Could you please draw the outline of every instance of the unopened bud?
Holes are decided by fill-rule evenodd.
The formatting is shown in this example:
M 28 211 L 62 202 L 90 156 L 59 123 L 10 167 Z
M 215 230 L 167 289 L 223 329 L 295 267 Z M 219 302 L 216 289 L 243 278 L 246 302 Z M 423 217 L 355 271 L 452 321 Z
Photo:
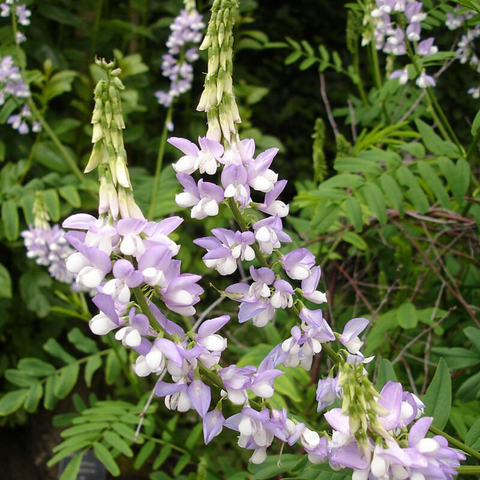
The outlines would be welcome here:
M 98 122 L 94 124 L 93 128 L 92 143 L 95 143 L 103 138 L 103 129 L 101 123 L 102 122 Z
M 223 44 L 223 43 L 225 36 L 225 26 L 222 22 L 219 26 L 218 31 L 218 41 L 220 48 Z

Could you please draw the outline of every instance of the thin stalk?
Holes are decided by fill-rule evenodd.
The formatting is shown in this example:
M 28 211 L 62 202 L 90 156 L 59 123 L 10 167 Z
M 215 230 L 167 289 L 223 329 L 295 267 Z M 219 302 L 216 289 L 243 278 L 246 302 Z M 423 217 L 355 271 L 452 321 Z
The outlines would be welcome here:
M 21 176 L 18 181 L 19 184 L 22 184 L 27 174 L 30 169 L 33 162 L 33 160 L 41 135 L 40 133 L 37 133 L 34 144 L 33 145 L 28 158 L 27 160 L 27 164 L 26 164 Z
M 167 138 L 168 132 L 168 125 L 171 121 L 173 110 L 173 106 L 171 105 L 168 110 L 164 124 L 157 157 L 155 173 L 154 182 L 151 201 L 148 212 L 148 218 L 153 219 L 153 215 L 159 187 L 160 181 L 160 177 L 163 161 Z
M 95 18 L 92 37 L 91 54 L 90 56 L 92 60 L 94 56 L 96 51 L 97 45 L 98 35 L 101 18 L 103 7 L 103 0 L 98 0 L 97 3 L 95 11 Z
M 41 124 L 44 130 L 50 138 L 60 151 L 65 160 L 72 172 L 76 175 L 79 180 L 83 180 L 83 174 L 78 167 L 74 159 L 70 155 L 55 133 L 45 119 L 41 114 L 37 108 L 32 98 L 30 96 L 28 99 L 28 104 L 32 112 L 37 119 Z
M 478 128 L 476 132 L 475 136 L 468 150 L 466 157 L 467 160 L 470 160 L 475 151 L 480 140 L 480 128 Z
M 358 40 L 355 44 L 354 57 L 354 66 L 358 81 L 357 85 L 360 96 L 365 106 L 368 106 L 369 103 L 368 100 L 363 83 L 360 70 L 360 64 L 359 45 Z
M 375 48 L 375 44 L 372 40 L 369 45 L 370 47 L 370 57 L 372 65 L 372 71 L 376 88 L 380 91 L 382 87 L 382 81 L 379 63 L 377 51 Z
M 83 174 L 79 169 L 74 159 L 70 155 L 58 138 L 36 106 L 31 95 L 27 101 L 31 111 L 35 117 L 41 124 L 47 134 L 60 151 L 73 173 L 81 180 L 83 180 Z M 16 43 L 17 54 L 20 62 L 20 66 L 23 80 L 26 82 L 25 62 L 21 60 L 23 57 L 20 45 Z M 13 14 L 11 15 L 12 21 L 12 28 L 15 37 L 18 31 L 16 16 L 17 15 Z
M 149 435 L 142 434 L 142 437 L 145 439 L 161 445 L 168 446 L 174 450 L 175 450 L 183 454 L 189 453 L 188 451 L 174 444 L 155 437 L 147 436 Z
M 433 112 L 437 115 L 440 121 L 437 121 L 439 128 L 446 139 L 451 139 L 455 143 L 461 154 L 465 154 L 464 150 L 443 111 L 431 88 L 427 87 L 426 91 L 428 100 Z M 410 41 L 406 38 L 405 40 L 407 48 L 407 52 L 410 59 L 411 60 L 418 75 L 420 75 L 422 72 L 416 60 Z
M 476 474 L 480 474 L 480 467 L 478 466 L 460 466 L 462 467 L 457 467 L 456 470 L 459 474 L 470 475 Z
M 480 452 L 479 452 L 468 446 L 462 442 L 447 434 L 441 430 L 436 427 L 432 425 L 429 429 L 434 434 L 443 436 L 451 444 L 472 456 L 480 460 Z M 465 468 L 467 467 L 462 467 Z

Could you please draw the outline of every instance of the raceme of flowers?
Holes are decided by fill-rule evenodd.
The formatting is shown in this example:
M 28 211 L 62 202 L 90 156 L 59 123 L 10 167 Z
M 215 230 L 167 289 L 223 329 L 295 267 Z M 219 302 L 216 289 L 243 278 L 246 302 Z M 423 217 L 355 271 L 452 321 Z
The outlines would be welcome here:
M 41 193 L 38 192 L 34 204 L 34 209 L 35 220 L 34 225 L 30 225 L 28 230 L 23 231 L 21 235 L 24 239 L 24 244 L 27 250 L 27 257 L 34 259 L 37 264 L 42 266 L 46 266 L 51 276 L 56 280 L 63 283 L 71 284 L 74 290 L 80 290 L 79 286 L 75 281 L 75 275 L 68 271 L 66 267 L 65 261 L 74 251 L 65 238 L 65 231 L 58 225 L 50 225 L 45 203 Z
M 31 95 L 29 87 L 24 81 L 19 67 L 15 63 L 11 54 L 0 58 L 0 106 L 11 99 L 19 107 L 19 111 L 13 114 L 7 119 L 7 123 L 24 136 L 31 131 L 36 132 L 41 131 L 41 124 L 34 120 L 31 110 L 26 102 Z M 18 0 L 6 0 L 6 3 L 0 3 L 0 17 L 6 18 L 12 16 L 15 24 L 26 26 L 30 25 L 30 19 L 31 13 L 24 4 L 19 4 Z M 17 31 L 15 37 L 16 43 L 21 43 L 27 39 L 23 32 Z
M 101 186 L 98 218 L 82 213 L 71 216 L 62 225 L 71 231 L 65 236 L 76 251 L 67 260 L 67 268 L 82 286 L 99 291 L 92 301 L 101 311 L 90 320 L 91 332 L 102 336 L 114 330 L 116 340 L 139 353 L 133 369 L 138 376 L 158 378 L 154 392 L 165 399 L 166 407 L 183 412 L 194 409 L 203 420 L 205 443 L 209 442 L 226 427 L 239 432 L 238 445 L 252 452 L 251 462 L 263 463 L 274 440 L 291 445 L 299 442 L 312 462 L 329 462 L 334 468 L 353 467 L 355 479 L 429 478 L 429 472 L 435 471 L 438 478 L 450 479 L 464 456 L 449 447 L 443 437 L 425 438 L 432 418 L 421 417 L 423 404 L 396 383 L 388 383 L 379 395 L 368 379 L 364 366 L 368 361 L 360 352 L 363 343 L 359 337 L 369 321 L 359 317 L 348 322 L 342 333 L 334 333 L 319 308 L 309 308 L 302 301 L 318 306 L 327 300 L 325 294 L 318 290 L 321 272 L 312 253 L 303 247 L 284 254 L 278 250 L 291 239 L 283 229 L 282 219 L 288 214 L 288 206 L 278 198 L 286 184 L 271 167 L 277 150 L 272 148 L 255 156 L 255 143 L 249 139 L 240 141 L 236 132 L 223 144 L 218 141 L 218 129 L 208 127 L 211 134 L 199 139 L 199 146 L 185 139 L 173 138 L 169 141 L 185 154 L 174 166 L 184 191 L 176 197 L 180 205 L 190 207 L 192 218 L 200 219 L 217 215 L 220 208 L 230 207 L 239 225 L 239 230 L 213 229 L 211 237 L 197 238 L 196 243 L 207 251 L 204 257 L 205 264 L 225 276 L 234 274 L 240 262 L 258 262 L 250 265 L 251 283 L 233 283 L 223 294 L 239 303 L 238 320 L 261 327 L 272 321 L 278 309 L 286 309 L 299 323 L 291 329 L 291 336 L 275 347 L 257 367 L 219 366 L 228 342 L 220 332 L 231 320 L 228 315 L 190 323 L 195 326 L 187 332 L 174 319 L 194 316 L 203 291 L 199 274 L 181 272 L 181 262 L 175 258 L 180 248 L 169 236 L 181 223 L 180 217 L 171 217 L 155 223 L 144 218 L 133 198 L 123 143 L 119 72 L 113 65 L 103 63 L 109 80 L 99 82 L 95 90 L 96 105 L 92 120 L 94 149 L 87 170 L 98 168 Z M 319 411 L 341 398 L 342 408 L 324 413 L 332 434 L 314 432 L 303 423 L 288 417 L 288 411 L 269 408 L 264 400 L 274 395 L 274 379 L 283 373 L 277 366 L 310 368 L 314 356 L 324 349 L 336 362 L 326 379 L 319 380 L 317 394 Z M 242 215 L 246 209 L 255 209 L 265 217 L 247 225 Z M 226 419 L 223 414 L 224 401 L 238 406 L 239 412 Z M 337 353 L 327 344 L 337 339 L 343 348 Z M 216 0 L 213 9 L 221 12 L 220 2 Z M 275 268 L 267 259 L 275 254 Z M 229 108 L 221 98 L 218 107 Z M 231 7 L 228 2 L 221 2 L 225 9 Z M 198 180 L 192 175 L 208 175 Z
M 372 25 L 375 48 L 387 54 L 397 56 L 403 56 L 407 54 L 407 42 L 412 42 L 416 48 L 416 54 L 420 57 L 427 57 L 438 52 L 438 48 L 434 44 L 434 37 L 421 40 L 421 22 L 427 18 L 427 14 L 422 11 L 423 5 L 421 1 L 403 0 L 376 0 L 376 6 L 366 16 L 366 21 Z M 435 87 L 435 79 L 423 69 L 420 73 L 415 71 L 416 84 L 420 88 Z M 389 78 L 398 78 L 401 85 L 409 81 L 409 71 L 408 66 L 401 70 L 395 70 Z M 365 36 L 363 42 L 365 44 L 372 40 L 369 36 Z
M 180 14 L 176 17 L 170 27 L 171 33 L 167 41 L 168 53 L 163 55 L 162 60 L 162 75 L 170 80 L 170 87 L 168 91 L 157 91 L 155 94 L 159 103 L 166 107 L 170 107 L 174 99 L 185 93 L 191 89 L 193 78 L 193 68 L 192 64 L 199 58 L 197 44 L 199 44 L 202 38 L 201 32 L 205 25 L 202 21 L 203 18 L 194 7 L 187 10 L 181 10 Z
M 473 70 L 480 74 L 480 60 L 476 53 L 477 48 L 475 44 L 477 39 L 480 35 L 480 25 L 477 24 L 470 28 L 467 28 L 457 45 L 456 56 L 460 63 L 465 64 L 469 64 Z M 463 27 L 467 21 L 475 16 L 476 12 L 470 10 L 460 13 L 460 8 L 456 7 L 454 12 L 447 14 L 446 26 L 451 30 L 456 30 Z M 469 88 L 468 92 L 472 97 L 476 99 L 480 98 L 480 86 Z
M 30 21 L 31 11 L 27 9 L 25 4 L 20 3 L 19 0 L 7 0 L 3 3 L 0 3 L 0 17 L 6 18 L 14 15 L 18 24 L 22 26 L 26 26 L 30 25 Z M 15 35 L 15 40 L 18 44 L 22 43 L 27 39 L 24 33 L 18 30 Z
M 39 122 L 33 120 L 32 114 L 28 105 L 24 102 L 30 95 L 30 90 L 27 84 L 24 83 L 18 66 L 16 66 L 12 57 L 11 55 L 0 57 L 0 106 L 10 99 L 15 99 L 16 102 L 22 105 L 19 112 L 10 116 L 6 122 L 21 134 L 27 134 L 31 130 L 37 132 L 41 130 L 41 126 Z

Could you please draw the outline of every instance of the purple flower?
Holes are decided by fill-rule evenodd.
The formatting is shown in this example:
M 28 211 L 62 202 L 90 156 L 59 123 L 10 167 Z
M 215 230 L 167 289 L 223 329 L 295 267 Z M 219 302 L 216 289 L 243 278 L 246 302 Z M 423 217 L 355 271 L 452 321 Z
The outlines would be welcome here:
M 219 203 L 224 200 L 224 194 L 222 188 L 212 183 L 203 181 L 203 179 L 200 179 L 197 186 L 194 180 L 191 176 L 184 174 L 177 174 L 177 178 L 184 188 L 184 192 L 176 195 L 176 201 L 179 206 L 184 207 L 193 207 L 191 211 L 191 217 L 200 220 L 210 216 L 216 216 L 219 211 Z
M 190 399 L 191 403 L 193 407 L 198 413 L 203 419 L 206 415 L 210 406 L 211 400 L 211 392 L 210 387 L 206 386 L 200 379 L 196 379 L 192 381 L 187 390 L 187 393 Z
M 168 283 L 167 287 L 161 291 L 163 301 L 169 309 L 181 315 L 190 316 L 194 315 L 196 310 L 193 306 L 200 301 L 199 295 L 204 292 L 203 288 L 196 284 L 201 278 L 201 276 L 192 274 L 181 274 Z
M 366 328 L 369 323 L 369 320 L 362 318 L 356 318 L 349 321 L 345 326 L 343 332 L 341 336 L 339 336 L 339 340 L 347 349 L 350 353 L 354 354 L 358 354 L 360 349 L 363 345 L 364 342 L 359 339 L 358 335 Z
M 423 6 L 421 2 L 415 1 L 408 3 L 405 9 L 405 15 L 407 19 L 410 24 L 424 21 L 426 18 L 426 14 L 421 12 Z
M 135 269 L 129 261 L 122 259 L 116 261 L 113 267 L 113 274 L 115 278 L 107 282 L 103 287 L 102 292 L 106 294 L 111 295 L 114 300 L 120 303 L 127 304 L 130 300 L 130 288 L 134 288 L 140 285 L 143 281 L 143 277 L 142 273 Z
M 88 288 L 94 288 L 98 287 L 106 275 L 110 272 L 112 267 L 109 255 L 94 247 L 89 247 L 84 244 L 85 234 L 78 232 L 69 232 L 64 236 L 70 244 L 76 249 L 78 253 L 74 253 L 67 259 L 66 264 L 67 269 L 72 273 L 77 274 L 77 282 Z
M 412 23 L 407 27 L 406 31 L 408 40 L 413 41 L 418 41 L 420 40 L 421 30 L 421 26 L 419 22 L 414 22 L 416 23 Z
M 275 290 L 271 298 L 271 304 L 275 309 L 281 308 L 283 309 L 292 307 L 293 303 L 293 296 L 294 292 L 292 287 L 289 283 L 284 280 L 278 279 L 274 284 Z
M 227 348 L 227 340 L 220 335 L 216 333 L 219 330 L 224 327 L 226 323 L 230 320 L 230 316 L 224 315 L 219 317 L 203 322 L 199 328 L 198 333 L 195 337 L 196 343 L 204 348 L 204 352 L 199 356 L 199 360 L 208 368 L 211 368 L 219 362 L 221 352 Z
M 256 372 L 256 368 L 252 366 L 248 366 L 240 368 L 232 365 L 218 371 L 228 395 L 229 400 L 236 405 L 242 405 L 248 400 L 248 396 L 245 389 L 249 388 L 252 382 L 252 375 Z
M 394 32 L 394 34 L 388 37 L 384 51 L 386 53 L 391 53 L 398 56 L 404 55 L 406 52 L 406 47 L 403 30 L 398 27 Z
M 121 341 L 124 346 L 128 346 L 133 348 L 138 347 L 141 345 L 143 337 L 151 333 L 150 325 L 147 317 L 143 314 L 136 314 L 135 308 L 131 308 L 129 315 L 129 325 L 122 328 L 116 332 L 115 337 L 117 340 Z
M 310 275 L 306 279 L 302 280 L 301 287 L 303 296 L 307 299 L 316 304 L 321 304 L 327 302 L 326 294 L 317 290 L 318 285 L 321 277 L 321 266 L 316 266 L 310 269 Z
M 432 76 L 428 75 L 424 72 L 422 72 L 416 81 L 417 86 L 423 89 L 430 87 L 435 87 L 436 85 L 435 79 Z
M 287 180 L 281 180 L 276 182 L 274 187 L 265 196 L 265 200 L 263 204 L 258 205 L 258 209 L 263 212 L 269 215 L 277 215 L 280 217 L 286 217 L 289 212 L 289 206 L 283 202 L 277 199 L 284 189 L 287 183 Z
M 89 322 L 89 326 L 92 332 L 97 335 L 104 335 L 124 324 L 124 321 L 120 319 L 115 308 L 114 302 L 111 296 L 104 294 L 97 294 L 92 300 L 93 302 L 101 312 L 92 318 Z
M 247 182 L 247 172 L 243 166 L 239 165 L 231 165 L 224 168 L 222 172 L 221 179 L 222 184 L 225 190 L 225 198 L 232 198 L 244 208 L 247 206 L 250 201 L 250 188 Z
M 185 155 L 179 159 L 176 163 L 172 165 L 176 172 L 180 174 L 191 174 L 198 170 L 201 174 L 205 173 L 212 175 L 216 173 L 219 163 L 224 152 L 224 147 L 218 142 L 205 138 L 199 137 L 199 142 L 201 150 L 193 143 L 186 139 L 174 137 L 168 140 L 168 142 L 183 152 Z
M 397 70 L 393 71 L 389 78 L 392 79 L 398 78 L 399 79 L 399 83 L 400 85 L 404 85 L 408 82 L 409 78 L 408 67 L 404 68 L 406 69 L 401 70 Z
M 275 214 L 275 216 L 263 219 L 255 223 L 253 227 L 255 234 L 255 238 L 258 242 L 260 248 L 263 253 L 269 254 L 273 253 L 273 249 L 280 248 L 280 242 L 291 242 L 291 238 L 287 234 L 283 232 L 283 227 L 282 222 L 279 216 Z
M 310 274 L 310 270 L 315 264 L 315 257 L 307 248 L 300 248 L 293 251 L 282 257 L 283 267 L 290 278 L 297 280 L 304 280 L 308 278 Z
M 418 54 L 426 57 L 434 54 L 438 52 L 438 47 L 434 46 L 433 44 L 435 39 L 432 37 L 425 40 L 424 40 L 418 44 L 417 49 Z
M 271 148 L 259 154 L 255 160 L 248 164 L 247 168 L 249 185 L 255 190 L 266 193 L 271 191 L 278 179 L 278 175 L 269 168 L 275 156 L 278 152 L 278 148 Z
M 221 410 L 215 409 L 206 414 L 203 418 L 203 426 L 204 440 L 206 445 L 212 441 L 214 437 L 215 437 L 221 433 L 225 420 Z
M 319 380 L 316 392 L 316 399 L 318 403 L 317 412 L 319 412 L 325 408 L 333 403 L 338 396 L 339 398 L 339 391 L 342 390 L 338 388 L 337 383 L 338 379 L 330 376 L 329 376 L 324 379 Z

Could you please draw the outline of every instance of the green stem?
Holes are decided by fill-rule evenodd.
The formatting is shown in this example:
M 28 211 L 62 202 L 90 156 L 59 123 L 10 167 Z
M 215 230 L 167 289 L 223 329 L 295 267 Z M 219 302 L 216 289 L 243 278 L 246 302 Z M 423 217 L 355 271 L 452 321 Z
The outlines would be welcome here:
M 472 456 L 480 460 L 480 452 L 479 452 L 468 446 L 462 442 L 447 434 L 441 430 L 436 427 L 432 425 L 429 429 L 434 434 L 443 436 L 451 444 Z
M 30 169 L 33 162 L 33 159 L 38 145 L 41 135 L 39 132 L 36 136 L 35 141 L 30 152 L 27 162 L 21 176 L 18 181 L 19 184 L 22 184 L 27 174 Z
M 471 156 L 473 155 L 480 140 L 480 128 L 478 128 L 476 132 L 475 136 L 468 150 L 466 158 L 468 160 L 470 160 Z
M 169 339 L 174 338 L 171 336 L 160 328 L 158 321 L 153 314 L 148 305 L 143 294 L 143 293 L 139 287 L 135 287 L 133 290 L 134 292 L 135 298 L 142 311 L 147 317 L 149 321 L 152 328 L 159 332 L 163 332 L 165 337 Z
M 440 121 L 437 121 L 439 129 L 447 140 L 451 139 L 455 143 L 461 154 L 465 153 L 463 148 L 456 135 L 433 92 L 431 88 L 427 86 L 426 92 L 428 101 L 433 113 L 438 115 Z M 419 76 L 422 72 L 415 57 L 410 41 L 406 38 L 407 53 L 414 66 L 415 70 Z
M 28 99 L 28 104 L 33 114 L 36 118 L 41 124 L 44 130 L 59 150 L 61 153 L 72 172 L 76 175 L 79 180 L 83 180 L 83 174 L 78 167 L 77 164 L 70 154 L 66 149 L 40 112 L 37 108 L 32 98 L 30 96 Z
M 361 74 L 360 69 L 360 64 L 359 45 L 358 41 L 355 42 L 354 59 L 354 66 L 356 74 L 358 81 L 357 85 L 360 96 L 365 106 L 368 106 L 369 102 L 368 103 L 368 98 L 365 91 Z
M 158 444 L 171 447 L 172 449 L 184 454 L 189 453 L 188 451 L 176 445 L 158 438 L 149 436 L 142 433 L 142 437 L 147 440 L 151 441 Z
M 382 82 L 380 69 L 377 51 L 376 51 L 374 42 L 372 41 L 371 40 L 369 44 L 370 48 L 370 55 L 372 66 L 372 71 L 374 78 L 374 80 L 377 90 L 380 91 L 382 87 Z
M 459 474 L 470 475 L 476 474 L 480 474 L 480 467 L 478 466 L 460 466 L 462 467 L 457 467 L 456 469 Z
M 36 119 L 40 122 L 43 128 L 60 151 L 73 173 L 81 180 L 83 180 L 83 174 L 79 169 L 74 159 L 70 155 L 58 138 L 36 106 L 31 96 L 29 96 L 27 102 L 31 111 Z M 17 54 L 20 64 L 22 75 L 22 79 L 26 84 L 26 79 L 25 62 L 21 60 L 23 58 L 21 46 L 17 42 L 16 44 Z M 16 16 L 12 13 L 11 17 L 12 19 L 12 28 L 15 37 L 18 31 Z
M 157 197 L 158 190 L 160 182 L 160 175 L 162 166 L 166 143 L 168 132 L 168 124 L 171 120 L 173 111 L 173 105 L 171 105 L 168 110 L 164 124 L 157 157 L 153 189 L 152 196 L 148 212 L 148 219 L 153 220 L 154 209 Z
M 97 0 L 97 3 L 95 11 L 95 18 L 92 37 L 91 54 L 91 58 L 92 60 L 96 52 L 98 35 L 100 23 L 103 7 L 103 0 Z

